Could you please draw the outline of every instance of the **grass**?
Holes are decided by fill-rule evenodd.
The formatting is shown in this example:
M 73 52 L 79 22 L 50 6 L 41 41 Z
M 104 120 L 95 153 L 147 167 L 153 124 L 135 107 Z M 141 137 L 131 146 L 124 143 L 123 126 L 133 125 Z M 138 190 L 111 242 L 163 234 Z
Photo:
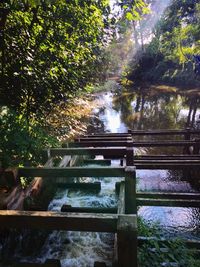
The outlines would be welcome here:
M 195 256 L 196 252 L 188 249 L 182 240 L 176 239 L 170 240 L 166 242 L 159 242 L 162 236 L 160 230 L 159 224 L 149 224 L 142 219 L 138 217 L 138 228 L 139 236 L 143 236 L 153 238 L 148 241 L 142 244 L 139 248 L 139 254 L 138 258 L 140 267 L 147 267 L 151 266 L 153 267 L 168 266 L 191 267 L 200 267 L 200 260 Z

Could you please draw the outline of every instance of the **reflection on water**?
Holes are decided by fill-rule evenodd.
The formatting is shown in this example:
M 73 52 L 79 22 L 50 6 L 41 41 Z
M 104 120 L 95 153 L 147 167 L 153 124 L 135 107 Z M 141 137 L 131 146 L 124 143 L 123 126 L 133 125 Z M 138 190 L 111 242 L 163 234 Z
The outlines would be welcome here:
M 193 192 L 195 191 L 191 189 L 190 183 L 186 181 L 182 181 L 178 175 L 176 177 L 176 181 L 174 178 L 172 171 L 162 170 L 138 170 L 136 171 L 136 175 L 138 178 L 138 191 L 155 191 L 160 192 L 158 191 L 175 192 Z
M 122 122 L 121 117 L 123 113 L 119 110 L 114 109 L 113 104 L 113 97 L 112 93 L 107 93 L 101 97 L 100 96 L 100 101 L 99 105 L 102 106 L 99 112 L 98 111 L 98 115 L 101 121 L 103 122 L 104 126 L 104 130 L 110 132 L 119 132 L 123 133 L 128 131 L 127 126 Z
M 198 104 L 199 104 L 197 96 L 189 96 L 191 97 L 182 96 L 176 93 L 162 93 L 147 91 L 140 93 L 132 93 L 125 91 L 116 94 L 109 92 L 99 95 L 99 99 L 101 108 L 100 111 L 96 110 L 101 120 L 105 123 L 106 131 L 111 132 L 124 132 L 128 128 L 138 130 L 161 129 L 177 129 L 184 128 L 189 126 L 194 127 L 195 125 L 195 120 L 199 116 Z
M 199 116 L 199 95 L 193 95 L 188 96 L 170 92 L 162 92 L 148 89 L 150 90 L 141 90 L 137 92 L 132 92 L 124 90 L 114 94 L 110 92 L 99 96 L 100 106 L 103 107 L 100 112 L 96 113 L 104 124 L 105 130 L 109 132 L 127 132 L 127 129 L 141 130 L 158 129 L 182 129 L 188 127 L 198 127 L 197 120 Z M 199 225 L 200 215 L 199 209 L 187 208 L 155 207 L 139 207 L 139 215 L 149 221 L 160 222 L 160 224 L 167 233 L 182 235 L 186 237 L 200 237 Z M 189 177 L 180 171 L 156 170 L 138 170 L 137 175 L 138 179 L 137 188 L 138 191 L 157 191 L 174 192 L 195 192 L 199 190 L 199 183 L 194 181 L 194 177 Z M 182 148 L 176 148 L 170 147 L 168 148 L 151 148 L 139 149 L 135 152 L 138 154 L 177 154 L 182 153 Z M 135 136 L 134 140 L 145 140 L 172 139 L 179 139 L 182 137 L 174 136 L 142 136 Z

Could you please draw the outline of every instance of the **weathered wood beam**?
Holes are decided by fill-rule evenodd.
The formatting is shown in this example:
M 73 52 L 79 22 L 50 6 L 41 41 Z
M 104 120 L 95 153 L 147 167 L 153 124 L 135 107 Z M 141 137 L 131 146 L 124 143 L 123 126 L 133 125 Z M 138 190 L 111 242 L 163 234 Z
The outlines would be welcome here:
M 166 159 L 168 160 L 164 159 L 137 159 L 133 161 L 135 162 L 133 163 L 144 164 L 152 164 L 150 163 L 155 164 L 153 163 L 160 164 L 172 164 L 170 163 L 175 164 L 200 164 L 200 159 Z
M 64 156 L 60 162 L 59 165 L 59 167 L 64 167 L 68 166 L 71 160 L 71 156 Z
M 120 214 L 125 214 L 125 184 L 124 182 L 120 182 L 119 185 L 120 185 L 119 190 L 118 205 L 118 209 L 117 213 Z
M 84 135 L 84 137 L 92 138 L 95 137 L 131 137 L 131 134 L 127 133 L 98 133 L 96 134 Z
M 87 155 L 91 156 L 98 155 L 104 155 L 109 156 L 113 155 L 124 156 L 126 152 L 126 147 L 115 148 L 113 147 L 99 147 L 101 148 L 95 147 L 97 148 L 51 148 L 49 151 L 50 155 L 53 157 L 57 156 L 72 155 Z
M 74 139 L 75 142 L 94 141 L 128 141 L 126 140 L 132 141 L 132 137 L 130 136 L 118 136 L 120 137 L 115 136 L 111 137 L 109 136 L 105 136 L 97 137 L 99 136 L 95 136 L 93 137 L 86 137 L 78 138 Z
M 200 159 L 200 155 L 134 155 L 134 159 L 137 160 L 148 160 L 146 159 L 153 160 L 175 160 L 173 159 L 178 160 L 185 160 L 183 159 L 190 160 L 196 160 L 194 159 L 198 160 Z
M 94 265 L 94 267 L 106 267 L 107 266 L 106 263 L 102 262 L 95 262 Z
M 129 167 L 129 166 L 125 168 L 126 175 L 125 176 L 125 214 L 136 214 L 137 212 L 136 195 L 136 176 L 135 167 Z
M 142 169 L 146 169 L 150 170 L 152 169 L 157 170 L 155 169 L 168 170 L 168 169 L 175 170 L 183 170 L 187 169 L 191 170 L 198 169 L 200 168 L 200 164 L 198 163 L 180 163 L 182 164 L 176 163 L 156 163 L 158 162 L 152 163 L 140 163 L 134 162 L 134 166 L 135 166 L 137 170 Z
M 136 203 L 137 201 L 137 206 L 160 206 L 167 207 L 189 207 L 200 208 L 200 200 L 194 200 L 176 199 L 147 199 L 137 198 Z
M 0 210 L 0 228 L 30 228 L 50 230 L 59 230 L 76 231 L 99 232 L 116 232 L 117 228 L 117 222 L 118 216 L 115 214 L 95 214 L 89 213 L 91 214 L 83 213 L 67 213 L 44 211 L 46 212 L 40 211 L 18 211 L 8 210 L 4 211 Z
M 181 141 L 167 140 L 164 140 L 160 141 L 133 141 L 135 142 L 129 141 L 87 141 L 71 143 L 70 142 L 69 147 L 108 147 L 125 147 L 129 146 L 138 147 L 163 147 L 174 146 L 178 146 L 182 147 L 187 145 L 191 146 L 196 144 L 196 141 Z
M 133 166 L 134 164 L 134 154 L 133 147 L 128 147 L 126 150 L 126 166 Z
M 27 263 L 29 262 L 21 263 L 16 263 L 10 266 L 17 267 L 61 267 L 61 264 L 59 260 L 49 259 L 44 262 L 46 263 Z
M 135 215 L 119 215 L 117 227 L 117 232 L 118 252 L 117 250 L 118 258 L 118 266 L 121 267 L 137 267 L 137 216 Z
M 96 168 L 88 167 L 73 167 L 61 168 L 57 167 L 51 168 L 37 168 L 26 167 L 22 168 L 18 168 L 19 176 L 28 176 L 33 177 L 37 176 L 46 177 L 75 177 L 124 177 L 125 175 L 125 168 L 123 167 L 94 167 Z M 133 170 L 135 170 L 133 166 Z
M 108 159 L 106 160 L 90 159 L 86 159 L 82 162 L 85 164 L 89 164 L 102 165 L 110 166 L 111 164 L 111 160 Z
M 132 135 L 184 135 L 184 136 L 189 133 L 192 134 L 200 134 L 200 130 L 191 130 L 193 129 L 187 130 L 188 129 L 180 130 L 173 130 L 163 129 L 161 130 L 147 130 L 149 131 L 141 130 L 129 130 L 128 133 Z
M 110 208 L 94 207 L 73 207 L 70 205 L 63 205 L 61 208 L 61 212 L 67 212 L 84 213 L 95 213 L 112 214 L 117 214 L 117 208 Z
M 151 192 L 137 192 L 136 195 L 137 198 L 142 198 L 159 199 L 173 199 L 190 200 L 200 200 L 200 193 L 171 193 L 157 192 L 159 193 Z
M 132 141 L 126 140 L 128 141 L 105 141 L 101 140 L 103 141 L 85 141 L 79 142 L 69 143 L 69 147 L 100 147 L 123 147 L 132 146 Z

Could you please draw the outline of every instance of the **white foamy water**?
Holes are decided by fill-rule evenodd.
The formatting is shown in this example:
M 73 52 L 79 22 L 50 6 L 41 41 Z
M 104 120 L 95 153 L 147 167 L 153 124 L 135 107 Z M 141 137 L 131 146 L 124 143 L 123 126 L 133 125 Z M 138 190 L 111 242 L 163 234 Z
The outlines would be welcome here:
M 49 258 L 58 259 L 61 261 L 62 267 L 75 267 L 79 266 L 88 267 L 93 267 L 95 261 L 106 262 L 107 266 L 111 266 L 113 254 L 114 235 L 107 233 L 78 232 L 67 231 L 54 231 L 49 237 L 42 249 L 41 256 L 37 260 L 42 262 Z M 71 205 L 74 207 L 117 207 L 117 200 L 115 192 L 115 183 L 122 180 L 122 178 L 89 178 L 81 178 L 81 182 L 92 182 L 101 181 L 101 191 L 95 194 L 82 191 L 66 190 L 59 190 L 56 195 L 49 205 L 49 210 L 54 211 L 60 211 L 63 204 Z M 112 163 L 117 166 L 120 161 L 116 161 Z M 90 165 L 91 167 L 96 165 Z

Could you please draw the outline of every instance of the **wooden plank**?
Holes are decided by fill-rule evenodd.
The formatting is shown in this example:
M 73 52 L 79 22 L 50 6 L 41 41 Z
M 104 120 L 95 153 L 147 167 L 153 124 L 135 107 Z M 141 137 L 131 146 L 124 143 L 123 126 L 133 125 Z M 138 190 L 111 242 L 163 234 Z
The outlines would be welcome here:
M 137 160 L 148 160 L 146 159 L 155 160 L 171 160 L 175 159 L 178 160 L 182 160 L 186 159 L 191 160 L 195 159 L 198 160 L 200 159 L 200 155 L 134 155 L 134 159 Z
M 96 134 L 88 135 L 84 135 L 84 137 L 92 138 L 93 137 L 131 137 L 131 134 L 127 133 L 98 133 Z
M 126 167 L 125 170 L 126 174 L 125 179 L 125 214 L 135 214 L 137 213 L 136 196 L 136 175 L 135 168 L 133 167 Z
M 97 191 L 97 192 L 101 191 L 101 182 L 87 183 L 80 183 L 74 182 L 68 183 L 60 182 L 56 182 L 56 186 L 59 187 L 63 187 L 69 189 L 85 190 L 92 191 Z
M 61 209 L 61 212 L 67 212 L 84 213 L 97 213 L 112 214 L 116 214 L 117 212 L 117 208 L 111 208 L 95 207 L 73 207 L 70 205 L 63 205 Z
M 29 228 L 51 230 L 59 230 L 76 231 L 99 232 L 116 232 L 117 228 L 117 220 L 118 216 L 115 214 L 95 214 L 89 213 L 91 214 L 83 213 L 67 213 L 44 211 L 46 212 L 40 211 L 18 211 L 8 210 L 4 211 L 0 210 L 0 228 Z
M 46 263 L 27 263 L 29 262 L 21 263 L 16 263 L 11 266 L 16 267 L 61 267 L 61 264 L 59 260 L 49 259 L 48 259 L 44 262 Z
M 114 136 L 113 137 L 107 136 L 103 136 L 97 137 L 99 136 L 94 136 L 92 137 L 87 137 L 77 138 L 73 140 L 76 142 L 91 141 L 128 141 L 126 140 L 132 141 L 132 137 L 130 136 L 118 136 L 120 137 Z
M 184 147 L 182 146 L 190 145 L 191 146 L 196 144 L 196 142 L 194 141 L 179 141 L 167 140 L 164 140 L 160 141 L 142 141 L 138 142 L 134 141 L 135 142 L 129 141 L 87 141 L 72 143 L 69 144 L 69 147 L 108 147 L 125 147 L 129 146 L 138 147 L 162 147 L 175 146 L 179 146 Z
M 104 155 L 109 156 L 113 155 L 124 156 L 126 153 L 126 147 L 115 148 L 113 147 L 98 147 L 94 148 L 51 148 L 49 152 L 50 153 L 52 157 L 58 156 L 73 155 L 87 155 L 91 156 L 98 155 Z
M 64 156 L 60 162 L 59 165 L 59 167 L 64 167 L 68 166 L 71 160 L 71 156 Z
M 181 170 L 196 169 L 200 169 L 200 165 L 198 164 L 188 164 L 190 163 L 184 164 L 174 164 L 172 163 L 168 164 L 164 164 L 150 163 L 152 164 L 144 163 L 134 163 L 134 165 L 138 171 L 139 170 L 141 169 L 143 170 L 147 169 L 148 170 L 152 170 L 150 169 L 157 170 L 159 169 L 164 170 Z
M 94 262 L 94 267 L 106 267 L 107 266 L 106 263 L 102 262 L 96 262 L 98 261 Z
M 33 177 L 37 176 L 46 177 L 67 177 L 65 178 L 74 177 L 124 177 L 125 175 L 125 171 L 124 167 L 73 167 L 61 168 L 57 167 L 51 168 L 37 168 L 26 167 L 22 168 L 18 168 L 19 174 L 19 176 L 26 176 Z M 134 172 L 135 168 L 131 167 Z
M 115 184 L 116 190 L 119 194 L 118 199 L 118 208 L 117 213 L 123 215 L 121 214 L 125 214 L 125 183 L 123 180 L 122 182 L 118 182 Z M 118 263 L 118 249 L 117 234 L 115 234 L 114 245 L 114 251 L 113 262 L 113 266 L 118 266 L 117 261 Z
M 150 140 L 152 141 L 147 141 L 133 142 L 133 147 L 160 147 L 165 146 L 163 147 L 168 146 L 178 146 L 193 145 L 197 142 L 193 141 L 180 141 L 168 140 L 154 141 Z
M 174 193 L 154 192 L 137 192 L 136 195 L 137 198 L 142 198 L 159 199 L 173 199 L 190 200 L 200 200 L 200 193 Z
M 181 130 L 175 129 L 177 130 L 171 129 L 157 129 L 155 130 L 128 130 L 128 133 L 103 133 L 99 134 L 87 135 L 84 137 L 99 137 L 110 136 L 112 137 L 121 136 L 140 135 L 184 135 L 188 133 L 188 130 L 186 129 L 179 129 Z M 192 134 L 200 134 L 200 130 L 189 129 L 191 135 Z
M 133 166 L 134 164 L 134 154 L 133 147 L 128 147 L 126 150 L 126 166 Z
M 164 129 L 160 130 L 129 130 L 129 134 L 136 135 L 183 135 L 188 134 L 188 130 L 187 129 L 181 130 L 175 130 Z M 200 134 L 200 130 L 189 130 L 190 134 Z
M 70 159 L 69 167 L 71 167 L 79 165 L 82 163 L 83 159 L 81 155 L 75 155 L 71 156 L 71 161 Z
M 150 164 L 152 163 L 153 165 L 154 163 L 159 164 L 172 164 L 170 163 L 175 164 L 200 164 L 200 159 L 181 159 L 183 160 L 175 159 L 160 159 L 162 160 L 156 159 L 139 159 L 138 161 L 138 159 L 133 162 L 136 164 L 147 164 L 145 163 Z
M 47 210 L 50 202 L 55 194 L 56 190 L 55 181 L 50 178 L 43 179 L 42 177 L 34 178 L 36 179 L 40 179 L 41 183 L 41 188 L 39 194 L 35 194 L 34 201 L 33 201 L 29 198 L 31 193 L 27 192 L 26 196 L 28 197 L 24 202 L 24 210 L 38 210 L 42 211 L 43 210 Z M 70 163 L 71 156 L 64 156 L 60 161 L 58 164 L 59 168 L 63 168 Z M 44 167 L 48 168 L 52 168 L 54 165 L 54 158 L 52 157 L 48 159 L 49 160 L 45 163 Z M 31 196 L 33 197 L 33 193 Z
M 83 161 L 84 164 L 88 164 L 101 165 L 105 165 L 110 166 L 111 164 L 111 160 L 107 159 L 108 160 L 103 159 L 105 160 L 90 159 L 87 159 Z
M 69 143 L 69 146 L 70 148 L 75 147 L 123 147 L 132 146 L 132 141 L 126 140 L 128 141 L 85 141 L 79 142 Z
M 137 198 L 136 203 L 137 201 L 137 206 L 160 206 L 167 207 L 165 206 L 174 207 L 186 207 L 191 208 L 189 207 L 196 208 L 200 208 L 200 200 L 194 200 L 176 199 L 147 199 Z
M 137 267 L 137 216 L 135 215 L 119 215 L 117 227 L 117 232 L 118 252 L 118 266 L 121 267 Z
M 126 183 L 122 182 L 121 181 L 120 186 L 118 201 L 118 212 L 116 213 L 121 214 L 125 214 L 125 184 Z

